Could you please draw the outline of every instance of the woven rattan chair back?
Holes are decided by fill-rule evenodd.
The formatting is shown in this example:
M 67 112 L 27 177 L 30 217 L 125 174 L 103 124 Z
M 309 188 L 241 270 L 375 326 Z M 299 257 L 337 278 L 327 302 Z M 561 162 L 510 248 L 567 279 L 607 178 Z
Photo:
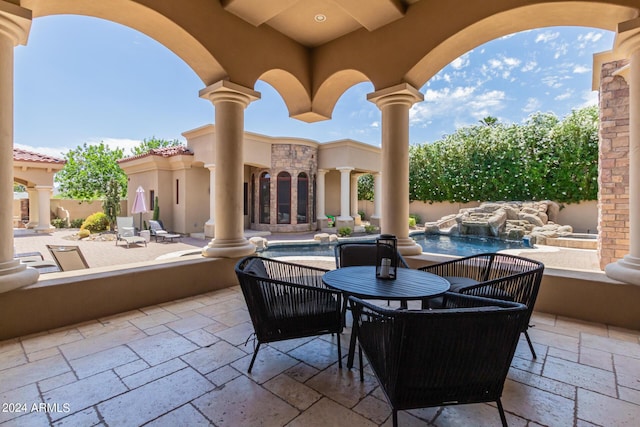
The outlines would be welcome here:
M 518 256 L 499 253 L 486 253 L 466 257 L 420 268 L 422 270 L 445 277 L 466 278 L 476 281 L 477 283 L 461 287 L 455 291 L 464 294 L 486 297 L 518 302 L 527 306 L 527 312 L 526 321 L 523 326 L 523 330 L 533 357 L 536 358 L 536 354 L 527 331 L 539 290 L 544 270 L 544 263 Z
M 457 294 L 453 294 L 447 301 L 447 308 L 415 311 L 385 309 L 352 297 L 351 301 L 357 325 L 357 334 L 361 350 L 366 356 L 392 408 L 393 425 L 397 427 L 397 411 L 428 407 L 485 402 L 497 402 L 502 424 L 507 425 L 500 398 L 508 371 L 517 345 L 522 323 L 526 315 L 526 306 L 517 303 L 493 300 Z M 360 367 L 363 380 L 362 357 Z
M 290 339 L 328 334 L 340 334 L 342 327 L 340 293 L 329 289 L 322 283 L 322 276 L 327 270 L 255 256 L 250 256 L 239 261 L 236 265 L 235 269 L 251 318 L 257 341 L 248 372 L 251 372 L 261 344 Z M 341 348 L 337 339 L 338 359 L 341 368 Z

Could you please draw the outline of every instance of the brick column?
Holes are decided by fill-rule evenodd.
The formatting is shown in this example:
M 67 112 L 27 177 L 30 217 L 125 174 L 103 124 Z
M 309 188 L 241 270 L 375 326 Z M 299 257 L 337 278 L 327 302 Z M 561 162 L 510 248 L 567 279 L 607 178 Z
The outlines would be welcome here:
M 598 254 L 600 261 L 600 267 L 604 270 L 606 265 L 621 259 L 629 251 L 629 155 L 629 86 L 622 76 L 618 75 L 619 70 L 628 65 L 628 60 L 620 60 L 602 64 L 599 97 L 600 110 L 599 149 L 599 167 L 598 184 L 599 188 L 598 203 L 598 228 L 599 232 L 598 249 Z
M 629 252 L 617 261 L 606 266 L 605 271 L 608 277 L 624 282 L 640 286 L 640 17 L 636 19 L 619 24 L 618 29 L 618 36 L 616 43 L 619 51 L 629 58 L 628 76 L 627 81 L 629 85 L 629 111 L 628 168 L 629 172 L 628 193 L 628 241 Z

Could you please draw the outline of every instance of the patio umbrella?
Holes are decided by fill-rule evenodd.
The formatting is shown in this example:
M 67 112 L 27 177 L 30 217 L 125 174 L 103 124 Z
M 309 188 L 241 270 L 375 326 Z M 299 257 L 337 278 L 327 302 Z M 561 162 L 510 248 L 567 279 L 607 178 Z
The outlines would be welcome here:
M 142 213 L 146 213 L 147 211 L 144 198 L 144 189 L 140 185 L 136 191 L 136 195 L 133 204 L 132 210 L 132 214 L 140 213 L 140 225 L 139 229 L 142 230 Z

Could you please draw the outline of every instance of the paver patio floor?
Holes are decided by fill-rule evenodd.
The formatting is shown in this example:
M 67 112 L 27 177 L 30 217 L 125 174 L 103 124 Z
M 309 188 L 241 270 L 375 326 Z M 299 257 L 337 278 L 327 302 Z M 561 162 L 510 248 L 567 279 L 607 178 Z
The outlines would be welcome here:
M 136 310 L 35 335 L 0 342 L 0 426 L 189 426 L 204 425 L 227 426 L 391 426 L 390 409 L 374 376 L 367 369 L 364 383 L 360 383 L 357 366 L 352 370 L 337 368 L 336 336 L 294 340 L 263 346 L 251 375 L 246 373 L 252 351 L 251 341 L 245 345 L 252 329 L 245 303 L 238 286 L 190 298 Z M 503 392 L 503 402 L 510 426 L 636 426 L 640 417 L 640 332 L 534 313 L 535 327 L 529 330 L 539 358 L 533 361 L 525 340 L 521 339 Z M 401 426 L 499 426 L 498 410 L 491 404 L 476 404 L 399 412 Z M 350 331 L 347 327 L 340 341 L 346 356 Z

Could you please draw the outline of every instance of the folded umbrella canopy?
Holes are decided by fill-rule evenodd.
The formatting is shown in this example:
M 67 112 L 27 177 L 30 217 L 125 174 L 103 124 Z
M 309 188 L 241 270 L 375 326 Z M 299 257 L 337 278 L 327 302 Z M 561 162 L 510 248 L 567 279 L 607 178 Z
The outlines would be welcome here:
M 142 213 L 146 213 L 147 210 L 144 198 L 144 189 L 140 185 L 136 191 L 136 195 L 133 203 L 132 210 L 132 214 L 140 213 L 140 225 L 139 229 L 142 230 Z

